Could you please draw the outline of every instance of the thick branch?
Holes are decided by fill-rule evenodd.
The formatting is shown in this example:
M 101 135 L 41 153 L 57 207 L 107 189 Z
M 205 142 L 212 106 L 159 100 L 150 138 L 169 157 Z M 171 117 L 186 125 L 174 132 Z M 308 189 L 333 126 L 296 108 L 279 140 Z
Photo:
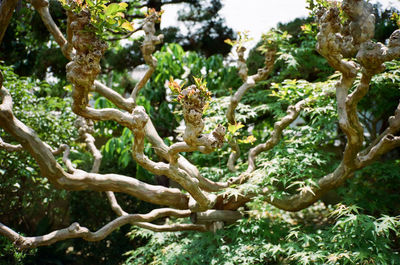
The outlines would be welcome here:
M 193 178 L 185 171 L 181 169 L 174 163 L 167 164 L 162 162 L 155 162 L 151 160 L 143 153 L 144 147 L 145 125 L 149 119 L 143 107 L 139 106 L 134 109 L 133 114 L 134 119 L 137 121 L 137 126 L 132 130 L 135 136 L 132 148 L 132 155 L 136 162 L 144 168 L 157 175 L 164 175 L 179 183 L 185 190 L 187 190 L 199 205 L 193 205 L 189 200 L 189 208 L 197 211 L 211 208 L 215 202 L 213 196 L 207 195 L 200 190 L 197 179 Z
M 391 39 L 390 52 L 380 43 L 376 44 L 370 41 L 373 35 L 373 27 L 369 26 L 374 16 L 365 11 L 370 7 L 362 1 L 345 0 L 342 5 L 350 20 L 350 36 L 340 36 L 341 26 L 338 17 L 338 10 L 335 6 L 326 11 L 320 18 L 320 32 L 318 36 L 317 50 L 329 61 L 330 65 L 342 73 L 342 77 L 336 86 L 336 94 L 340 127 L 346 135 L 347 140 L 342 162 L 333 173 L 327 175 L 319 180 L 316 187 L 311 190 L 283 198 L 272 198 L 268 195 L 269 191 L 264 191 L 267 197 L 267 201 L 278 208 L 290 211 L 296 211 L 309 206 L 319 198 L 327 191 L 343 184 L 346 179 L 352 176 L 354 171 L 367 165 L 384 153 L 400 145 L 400 138 L 389 134 L 389 131 L 396 131 L 400 126 L 400 121 L 395 117 L 400 115 L 398 111 L 395 116 L 391 117 L 393 127 L 391 127 L 368 148 L 357 156 L 364 140 L 362 127 L 357 116 L 357 103 L 366 95 L 372 75 L 380 72 L 384 69 L 383 62 L 399 56 L 398 52 L 400 31 L 393 33 Z M 352 86 L 359 68 L 354 62 L 341 59 L 358 50 L 357 58 L 363 68 L 361 82 L 349 96 L 348 91 Z
M 145 201 L 161 205 L 168 205 L 179 209 L 183 209 L 187 208 L 188 202 L 188 196 L 182 193 L 177 189 L 172 189 L 159 186 L 150 185 L 129 177 L 115 174 L 104 174 L 88 173 L 80 170 L 76 170 L 71 174 L 66 173 L 57 162 L 48 146 L 39 139 L 35 132 L 14 117 L 11 109 L 12 105 L 11 97 L 7 90 L 3 87 L 0 91 L 0 95 L 3 100 L 0 106 L 0 126 L 11 135 L 34 157 L 40 168 L 42 175 L 58 188 L 62 188 L 74 190 L 81 190 L 86 189 L 100 191 L 108 191 L 123 192 L 129 194 Z
M 243 216 L 240 212 L 236 211 L 224 210 L 209 210 L 204 212 L 192 213 L 190 217 L 192 222 L 196 224 L 205 224 L 214 222 L 221 221 L 229 223 L 233 223 L 238 220 L 243 218 Z
M 134 107 L 134 101 L 130 98 L 124 98 L 118 93 L 100 82 L 96 80 L 95 82 L 94 80 L 94 91 L 97 92 L 109 100 L 113 103 L 119 108 L 125 110 L 131 113 Z
M 395 148 L 400 146 L 400 137 L 398 136 L 394 136 L 390 134 L 389 134 L 385 136 L 378 142 L 378 143 L 371 148 L 370 148 L 369 152 L 364 155 L 360 155 L 358 158 L 357 165 L 358 168 L 362 168 L 370 164 L 378 158 L 383 154 Z
M 227 183 L 214 182 L 208 179 L 201 176 L 197 168 L 186 159 L 180 155 L 178 157 L 178 166 L 187 172 L 192 178 L 196 178 L 199 180 L 199 184 L 200 188 L 206 191 L 217 191 L 227 187 Z M 146 138 L 152 145 L 157 155 L 168 161 L 170 161 L 169 147 L 167 146 L 158 134 L 153 124 L 149 118 L 145 126 L 145 130 Z M 99 93 L 104 96 L 120 108 L 125 110 L 131 113 L 133 110 L 135 105 L 132 99 L 130 98 L 125 99 L 119 94 L 97 81 L 95 81 L 95 91 Z

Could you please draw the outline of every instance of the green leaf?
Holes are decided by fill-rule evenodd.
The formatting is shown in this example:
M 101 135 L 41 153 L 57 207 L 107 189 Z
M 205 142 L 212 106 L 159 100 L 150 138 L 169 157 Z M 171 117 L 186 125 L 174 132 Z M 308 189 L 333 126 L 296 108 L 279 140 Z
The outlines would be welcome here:
M 110 16 L 115 14 L 120 11 L 124 11 L 124 10 L 120 5 L 116 3 L 113 3 L 109 5 L 104 9 L 104 13 L 106 16 Z
M 245 126 L 243 124 L 239 122 L 240 123 L 233 124 L 229 124 L 228 126 L 228 130 L 231 134 L 235 134 L 235 132 L 239 130 L 241 128 Z
M 121 27 L 124 29 L 128 30 L 129 31 L 133 31 L 134 29 L 132 25 L 132 24 L 127 21 L 123 22 L 125 23 L 122 23 Z

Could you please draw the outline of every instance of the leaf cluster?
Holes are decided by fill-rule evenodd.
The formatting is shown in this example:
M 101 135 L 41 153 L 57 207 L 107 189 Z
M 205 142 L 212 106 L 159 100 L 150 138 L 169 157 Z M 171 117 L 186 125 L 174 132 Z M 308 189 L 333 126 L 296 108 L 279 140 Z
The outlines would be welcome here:
M 113 3 L 107 4 L 110 2 L 107 0 L 72 0 L 72 2 L 68 0 L 60 0 L 61 3 L 66 10 L 69 10 L 77 14 L 84 10 L 89 10 L 90 14 L 91 26 L 92 24 L 95 33 L 99 36 L 105 38 L 106 30 L 110 30 L 118 32 L 129 32 L 134 30 L 132 23 L 127 20 L 124 13 L 127 9 L 128 3 L 123 2 L 119 3 Z

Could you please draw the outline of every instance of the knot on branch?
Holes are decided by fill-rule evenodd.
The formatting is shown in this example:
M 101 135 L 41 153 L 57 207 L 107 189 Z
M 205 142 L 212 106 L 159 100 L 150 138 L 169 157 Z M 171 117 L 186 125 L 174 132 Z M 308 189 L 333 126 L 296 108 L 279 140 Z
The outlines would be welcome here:
M 196 85 L 192 85 L 184 89 L 183 89 L 180 95 L 183 109 L 183 114 L 186 126 L 183 138 L 186 143 L 191 146 L 196 146 L 197 140 L 204 128 L 204 123 L 202 119 L 203 114 L 207 101 L 203 91 L 199 90 Z
M 76 51 L 76 55 L 70 63 L 66 65 L 67 79 L 74 84 L 74 90 L 73 95 L 75 107 L 84 108 L 88 103 L 88 91 L 92 88 L 94 80 L 101 70 L 100 63 L 101 58 L 107 48 L 107 44 L 96 36 L 93 26 L 90 23 L 90 12 L 87 10 L 82 10 L 78 15 L 71 12 L 67 12 L 71 21 L 70 27 L 73 33 L 72 44 Z
M 400 129 L 400 108 L 397 108 L 395 112 L 395 114 L 394 116 L 390 116 L 389 118 L 389 122 L 390 128 L 394 131 L 396 131 Z
M 329 57 L 334 58 L 337 60 L 343 59 L 340 50 L 340 39 L 341 37 L 339 33 L 341 28 L 341 25 L 339 19 L 339 9 L 336 7 L 331 7 L 328 9 L 321 9 L 318 13 L 317 19 L 320 26 L 319 27 L 320 31 L 317 35 L 317 40 L 318 40 L 316 48 L 319 53 L 325 57 Z
M 275 48 L 271 48 L 267 50 L 264 55 L 265 57 L 265 59 L 264 63 L 266 65 L 262 68 L 258 69 L 257 74 L 254 78 L 255 83 L 256 82 L 266 79 L 269 74 L 272 70 L 274 66 L 275 58 L 277 51 Z
M 327 9 L 323 8 L 317 14 L 317 20 L 320 31 L 317 36 L 317 51 L 328 60 L 329 63 L 336 69 L 349 76 L 354 76 L 356 69 L 349 63 L 342 61 L 343 58 L 351 58 L 355 56 L 360 48 L 360 45 L 370 40 L 374 34 L 375 16 L 371 14 L 372 6 L 362 0 L 343 0 L 341 7 L 346 17 L 342 17 L 337 3 L 331 3 L 331 7 Z
M 391 35 L 389 39 L 388 47 L 391 48 L 393 48 L 400 47 L 400 29 L 398 29 L 394 31 Z
M 80 226 L 79 223 L 75 222 L 73 223 L 67 228 L 68 230 L 68 232 L 76 232 L 80 230 Z
M 209 137 L 210 142 L 210 146 L 215 149 L 216 148 L 221 148 L 224 141 L 226 132 L 226 128 L 223 126 L 219 124 L 217 126 L 212 132 Z
M 366 71 L 371 75 L 379 73 L 385 70 L 384 62 L 386 61 L 387 48 L 381 43 L 376 43 L 370 40 L 361 44 L 360 49 L 357 54 L 357 59 Z
M 132 112 L 133 126 L 133 130 L 138 130 L 143 131 L 146 124 L 149 119 L 149 118 L 143 106 L 136 106 Z
M 88 231 L 90 230 L 85 227 L 81 227 L 79 223 L 75 222 L 71 224 L 67 229 L 68 232 L 74 234 L 84 234 L 90 232 Z
M 375 17 L 372 13 L 372 5 L 361 0 L 344 0 L 342 4 L 342 9 L 349 19 L 348 28 L 346 31 L 350 33 L 354 47 L 358 48 L 360 44 L 371 39 L 374 35 L 375 25 Z
M 33 241 L 31 239 L 24 237 L 20 235 L 19 235 L 17 239 L 13 242 L 14 246 L 20 250 L 28 249 L 32 248 L 33 244 Z
M 179 101 L 182 105 L 184 118 L 186 127 L 183 135 L 183 139 L 186 144 L 192 147 L 202 146 L 201 151 L 207 153 L 212 151 L 216 148 L 221 147 L 224 141 L 225 131 L 225 126 L 219 125 L 213 130 L 211 134 L 201 134 L 204 128 L 203 113 L 210 99 L 211 93 L 206 88 L 204 84 L 198 85 L 200 86 L 192 85 L 182 90 L 178 97 Z
M 328 60 L 329 64 L 333 67 L 349 77 L 355 77 L 359 67 L 354 62 L 342 60 L 344 58 L 351 58 L 356 55 L 362 45 L 370 45 L 370 40 L 374 34 L 374 28 L 375 18 L 371 11 L 372 6 L 361 0 L 343 0 L 341 8 L 346 16 L 341 15 L 339 7 L 337 3 L 331 3 L 331 7 L 327 9 L 323 7 L 317 14 L 317 20 L 320 30 L 317 36 L 317 51 Z M 377 72 L 382 70 L 381 63 L 377 62 L 367 71 Z M 370 55 L 364 54 L 365 58 Z
M 84 138 L 86 133 L 92 134 L 93 132 L 94 134 L 94 124 L 92 120 L 84 118 L 79 116 L 76 120 L 74 124 L 75 126 L 78 130 L 78 132 L 81 138 Z
M 157 62 L 156 58 L 152 56 L 152 54 L 155 50 L 156 49 L 155 45 L 162 43 L 164 36 L 161 34 L 157 36 L 155 34 L 156 32 L 155 27 L 155 23 L 159 20 L 159 16 L 160 15 L 155 12 L 149 15 L 145 20 L 143 27 L 145 34 L 144 40 L 141 47 L 141 50 L 143 54 L 144 59 L 147 64 L 152 67 L 156 67 Z

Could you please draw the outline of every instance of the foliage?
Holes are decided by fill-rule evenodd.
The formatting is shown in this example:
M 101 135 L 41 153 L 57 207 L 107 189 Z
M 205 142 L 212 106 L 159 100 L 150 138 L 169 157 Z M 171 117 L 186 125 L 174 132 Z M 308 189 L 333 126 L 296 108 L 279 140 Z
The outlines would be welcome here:
M 27 235 L 38 235 L 69 226 L 73 221 L 77 221 L 93 229 L 97 229 L 112 219 L 114 215 L 105 196 L 97 192 L 72 192 L 56 190 L 41 174 L 37 164 L 27 152 L 10 152 L 0 149 L 0 220 Z M 64 143 L 69 144 L 72 148 L 70 157 L 75 165 L 79 165 L 81 169 L 90 170 L 92 159 L 81 144 L 76 145 L 72 141 L 78 138 L 78 132 L 74 126 L 75 116 L 70 108 L 71 103 L 69 98 L 62 99 L 55 97 L 41 97 L 43 90 L 48 90 L 52 88 L 48 83 L 35 81 L 29 78 L 23 78 L 15 74 L 11 67 L 0 65 L 1 70 L 5 78 L 3 85 L 9 89 L 14 101 L 13 111 L 16 117 L 35 130 L 41 139 L 46 140 L 54 149 Z M 80 240 L 71 240 L 59 243 L 53 246 L 24 252 L 17 251 L 12 242 L 0 236 L 0 264 L 53 264 L 77 262 L 83 259 L 90 260 L 95 264 L 102 260 L 111 264 L 119 263 L 121 258 L 118 254 L 123 250 L 128 251 L 130 246 L 125 235 L 130 228 L 126 227 L 108 237 L 110 241 L 97 242 L 89 244 Z M 130 164 L 123 168 L 126 162 L 120 154 L 108 153 L 103 150 L 104 160 L 102 164 L 103 173 L 106 169 L 122 173 L 131 172 L 137 168 L 129 154 Z M 147 212 L 154 207 L 137 200 L 129 196 L 117 196 L 123 203 L 124 208 L 133 212 L 140 211 Z M 14 143 L 12 138 L 0 130 L 0 136 L 5 142 Z M 120 157 L 121 164 L 114 165 L 114 155 Z M 123 133 L 122 137 L 131 139 L 129 135 Z M 82 257 L 80 253 L 86 253 L 89 257 Z M 142 168 L 139 172 L 145 172 Z
M 238 36 L 236 40 L 226 39 L 225 42 L 226 43 L 232 46 L 232 47 L 236 45 L 238 48 L 239 49 L 247 42 L 251 41 L 252 39 L 253 38 L 249 38 L 248 33 L 247 31 L 243 32 L 237 32 L 237 33 Z
M 322 223 L 312 225 L 301 223 L 301 219 L 297 216 L 274 209 L 264 204 L 259 209 L 248 211 L 250 217 L 215 233 L 209 232 L 201 234 L 195 233 L 154 233 L 135 228 L 131 233 L 132 239 L 151 238 L 146 246 L 127 253 L 129 257 L 125 264 L 223 264 L 386 264 L 396 264 L 400 262 L 399 253 L 392 250 L 394 237 L 399 236 L 400 221 L 399 217 L 382 216 L 378 218 L 360 213 L 358 207 L 354 206 L 337 205 L 333 208 L 327 208 L 322 205 L 318 205 L 307 210 L 303 210 L 300 214 L 304 219 L 308 218 L 315 222 L 322 219 Z
M 315 24 L 310 23 L 310 19 L 296 19 L 286 24 L 279 24 L 277 28 L 270 31 L 262 36 L 262 40 L 258 43 L 254 49 L 250 51 L 247 61 L 249 68 L 249 73 L 255 73 L 258 68 L 262 67 L 264 61 L 262 52 L 274 45 L 277 49 L 277 53 L 278 57 L 275 63 L 274 70 L 271 74 L 270 82 L 281 82 L 285 79 L 304 79 L 310 81 L 323 80 L 333 73 L 331 68 L 323 57 L 315 51 L 317 28 Z
M 252 145 L 264 142 L 270 138 L 276 121 L 286 115 L 287 107 L 307 98 L 309 102 L 294 124 L 286 129 L 279 144 L 272 149 L 258 156 L 258 169 L 251 174 L 249 182 L 238 189 L 235 185 L 223 191 L 226 197 L 253 194 L 254 200 L 240 209 L 245 218 L 214 233 L 154 233 L 136 228 L 129 233 L 131 243 L 124 237 L 130 228 L 125 226 L 102 242 L 94 243 L 72 240 L 39 250 L 35 253 L 20 253 L 0 237 L 0 260 L 23 263 L 53 262 L 100 263 L 115 264 L 126 258 L 126 264 L 398 264 L 400 243 L 399 194 L 400 180 L 398 174 L 399 150 L 389 153 L 378 162 L 360 171 L 334 194 L 341 203 L 333 207 L 327 198 L 307 209 L 297 213 L 287 213 L 264 203 L 266 197 L 272 200 L 296 193 L 308 192 L 317 185 L 317 180 L 336 167 L 342 154 L 345 141 L 338 127 L 335 100 L 328 92 L 339 78 L 315 50 L 316 24 L 302 19 L 278 26 L 278 30 L 268 32 L 248 60 L 250 71 L 255 72 L 264 57 L 256 52 L 277 48 L 278 56 L 273 77 L 253 89 L 243 97 L 236 110 L 236 124 L 228 124 L 225 115 L 231 95 L 242 83 L 235 68 L 226 65 L 221 55 L 204 56 L 192 51 L 186 51 L 178 44 L 166 44 L 155 54 L 158 64 L 151 80 L 141 91 L 138 102 L 151 117 L 160 136 L 173 136 L 164 140 L 169 144 L 179 137 L 178 125 L 182 123 L 181 106 L 172 100 L 168 87 L 180 94 L 185 85 L 195 84 L 211 102 L 205 113 L 205 132 L 209 133 L 218 123 L 227 127 L 227 140 L 237 138 L 244 159 Z M 0 150 L 0 199 L 1 220 L 28 234 L 42 234 L 52 229 L 67 226 L 72 219 L 94 231 L 114 218 L 104 194 L 96 192 L 55 192 L 46 180 L 39 177 L 38 169 L 32 158 L 23 152 L 9 153 Z M 62 143 L 68 143 L 77 136 L 69 100 L 50 97 L 54 88 L 47 83 L 19 77 L 10 68 L 2 66 L 6 79 L 5 86 L 11 91 L 15 104 L 14 109 L 16 116 L 37 132 L 41 138 L 53 146 Z M 131 156 L 132 132 L 113 122 L 95 123 L 96 144 L 103 146 L 101 150 L 103 157 L 100 173 L 118 173 L 151 183 L 157 182 L 154 176 L 136 164 Z M 360 119 L 367 129 L 366 135 L 371 141 L 384 127 L 388 116 L 392 114 L 400 95 L 399 61 L 386 64 L 388 70 L 372 79 L 369 98 L 363 99 L 359 105 Z M 225 181 L 240 174 L 228 171 L 226 164 L 231 149 L 226 143 L 220 150 L 208 155 L 197 152 L 184 155 L 199 168 L 202 176 L 215 181 Z M 99 34 L 103 34 L 105 28 L 121 28 L 125 22 L 120 12 L 129 7 L 124 4 L 85 1 L 77 4 L 93 9 L 95 14 L 92 19 Z M 116 44 L 109 58 L 103 62 L 110 71 L 101 77 L 120 93 L 129 93 L 133 83 L 123 72 L 119 56 L 132 55 L 128 48 Z M 124 210 L 133 213 L 147 212 L 155 207 L 126 195 L 116 195 Z M 72 146 L 71 159 L 81 169 L 90 171 L 91 157 L 79 143 Z M 206 20 L 219 23 L 209 17 L 220 9 L 220 1 L 213 1 L 204 13 L 189 9 L 194 21 Z M 95 108 L 115 107 L 104 98 L 95 94 L 93 98 Z M 145 153 L 153 160 L 159 159 L 150 145 L 145 142 Z M 240 158 L 237 165 L 241 172 L 245 171 L 247 164 Z M 0 130 L 0 136 L 9 143 L 14 141 Z M 37 48 L 40 42 L 31 43 L 29 39 L 26 44 Z M 310 5 L 315 3 L 324 4 L 326 1 L 308 1 Z M 21 30 L 22 24 L 14 21 L 14 26 Z M 67 87 L 60 95 L 71 93 Z M 55 42 L 45 38 L 50 47 Z M 128 85 L 117 86 L 124 79 Z M 120 256 L 120 252 L 127 252 L 125 257 Z M 31 30 L 29 24 L 24 30 Z
M 42 233 L 68 224 L 69 216 L 65 209 L 69 195 L 66 191 L 58 191 L 53 188 L 46 178 L 42 178 L 36 162 L 25 152 L 8 152 L 0 149 L 0 206 L 1 210 L 0 217 L 2 221 L 14 226 L 25 232 L 31 232 Z M 70 107 L 70 101 L 52 97 L 36 97 L 41 90 L 51 88 L 46 82 L 39 82 L 26 78 L 22 78 L 13 73 L 12 68 L 0 65 L 5 78 L 4 86 L 9 88 L 14 101 L 14 112 L 16 117 L 35 130 L 41 138 L 46 140 L 54 149 L 63 143 L 70 143 L 71 139 L 77 138 L 78 134 L 73 124 L 75 117 Z M 16 261 L 27 256 L 22 253 L 13 253 L 14 249 L 6 247 L 0 251 L 5 258 L 15 255 Z M 13 142 L 13 139 L 6 135 L 3 130 L 0 130 L 0 137 L 7 142 Z M 78 146 L 73 146 L 75 151 L 81 151 Z M 26 220 L 22 225 L 19 220 Z
M 105 5 L 110 2 L 107 0 L 98 0 L 94 1 L 90 0 L 74 0 L 71 2 L 67 0 L 60 0 L 64 8 L 77 14 L 84 10 L 89 10 L 91 15 L 90 17 L 90 21 L 95 33 L 99 36 L 105 38 L 106 29 L 113 30 L 117 32 L 132 31 L 134 30 L 132 24 L 128 21 L 125 18 L 124 12 L 127 10 L 128 4 L 124 2 L 118 3 L 112 3 Z
M 330 92 L 338 79 L 338 75 L 332 75 L 326 81 L 316 82 L 288 79 L 281 82 L 270 83 L 269 90 L 259 88 L 252 94 L 246 94 L 237 108 L 237 124 L 227 125 L 225 115 L 229 101 L 229 97 L 214 98 L 206 114 L 206 130 L 211 130 L 217 123 L 226 124 L 229 135 L 245 138 L 249 134 L 248 127 L 253 126 L 251 134 L 257 138 L 256 144 L 269 138 L 274 122 L 284 115 L 287 106 L 306 98 L 311 99 L 295 125 L 286 129 L 281 142 L 270 151 L 260 155 L 258 159 L 258 167 L 247 184 L 242 184 L 240 189 L 228 189 L 223 192 L 228 196 L 237 196 L 241 194 L 252 194 L 256 191 L 268 189 L 268 194 L 258 194 L 256 198 L 241 209 L 248 217 L 215 233 L 154 233 L 135 228 L 131 233 L 132 240 L 139 239 L 149 240 L 146 245 L 127 253 L 126 264 L 345 264 L 398 264 L 399 260 L 399 208 L 395 202 L 399 201 L 398 160 L 392 160 L 391 157 L 398 157 L 396 150 L 383 161 L 372 165 L 357 173 L 354 179 L 348 181 L 347 185 L 333 194 L 333 198 L 324 197 L 322 202 L 298 213 L 289 213 L 278 210 L 264 203 L 266 195 L 272 199 L 295 193 L 309 191 L 326 172 L 331 172 L 339 163 L 344 144 L 342 136 L 338 129 L 335 99 Z M 371 116 L 383 118 L 382 113 L 393 113 L 398 93 L 398 62 L 387 63 L 387 71 L 374 77 L 370 93 L 377 96 L 366 99 L 360 105 L 361 111 L 371 108 Z M 203 176 L 215 180 L 225 180 L 236 175 L 227 171 L 225 159 L 229 153 L 227 145 L 214 154 L 205 155 L 195 152 L 190 156 L 190 160 L 205 167 L 200 169 Z M 242 170 L 247 166 L 240 159 L 238 167 Z M 242 141 L 241 150 L 247 153 L 248 147 Z M 328 204 L 332 201 L 343 203 L 333 207 Z M 386 104 L 380 105 L 379 100 L 389 100 Z M 384 95 L 396 97 L 393 101 Z M 253 119 L 262 116 L 263 120 Z
M 210 56 L 208 59 L 195 52 L 185 51 L 179 44 L 165 44 L 160 51 L 155 53 L 158 63 L 152 79 L 142 90 L 141 105 L 145 106 L 146 110 L 151 116 L 158 131 L 161 136 L 169 136 L 175 134 L 173 130 L 178 124 L 181 118 L 176 117 L 171 113 L 180 110 L 178 105 L 169 94 L 168 83 L 174 80 L 179 87 L 183 85 L 188 86 L 196 83 L 194 77 L 203 77 L 203 82 L 206 82 L 208 90 L 216 97 L 223 95 L 228 95 L 230 92 L 229 88 L 236 87 L 240 84 L 240 79 L 237 74 L 237 70 L 233 67 L 224 67 L 223 57 L 219 55 Z
M 67 60 L 64 56 L 56 43 L 49 33 L 42 21 L 38 13 L 31 6 L 24 2 L 23 4 L 27 6 L 18 10 L 17 15 L 13 16 L 8 27 L 3 40 L 0 46 L 0 60 L 6 61 L 8 65 L 13 65 L 15 73 L 21 76 L 33 76 L 42 80 L 48 75 L 53 76 L 62 80 L 65 79 L 65 67 Z M 49 0 L 49 9 L 54 19 L 61 22 L 61 28 L 66 19 L 65 12 L 60 3 L 56 0 Z M 63 93 L 55 93 L 61 90 L 65 83 L 58 83 L 56 87 L 50 91 L 52 93 L 47 95 L 58 96 Z

